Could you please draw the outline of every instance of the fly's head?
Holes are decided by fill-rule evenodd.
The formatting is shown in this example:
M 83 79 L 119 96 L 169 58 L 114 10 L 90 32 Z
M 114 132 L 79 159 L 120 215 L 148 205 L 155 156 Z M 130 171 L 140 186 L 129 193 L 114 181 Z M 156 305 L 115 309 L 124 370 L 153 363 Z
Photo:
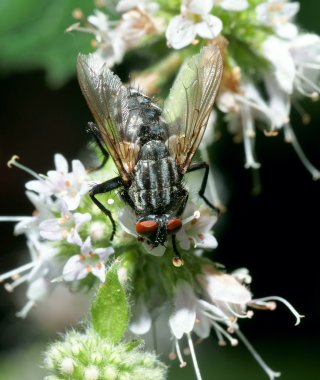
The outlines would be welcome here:
M 176 233 L 180 229 L 182 225 L 182 221 L 180 218 L 176 217 L 166 214 L 162 215 L 149 215 L 139 219 L 136 223 L 136 231 L 138 235 L 147 240 L 147 241 L 152 247 L 156 247 L 160 245 L 164 246 L 167 240 L 168 234 L 172 234 Z

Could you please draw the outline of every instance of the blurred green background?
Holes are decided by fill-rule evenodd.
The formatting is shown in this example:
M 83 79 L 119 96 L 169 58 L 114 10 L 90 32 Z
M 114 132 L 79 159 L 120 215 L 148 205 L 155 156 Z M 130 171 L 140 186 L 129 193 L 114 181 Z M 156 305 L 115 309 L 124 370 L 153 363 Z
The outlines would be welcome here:
M 306 317 L 298 327 L 294 327 L 294 318 L 281 306 L 274 312 L 256 312 L 254 320 L 242 322 L 242 329 L 261 355 L 273 369 L 281 371 L 283 380 L 320 379 L 320 357 L 319 338 L 320 302 L 319 271 L 316 260 L 320 252 L 319 245 L 320 183 L 312 180 L 295 155 L 291 147 L 285 144 L 281 136 L 272 140 L 258 134 L 257 151 L 262 167 L 260 174 L 263 189 L 260 195 L 252 196 L 252 174 L 243 168 L 243 147 L 234 143 L 226 133 L 211 151 L 213 163 L 224 182 L 223 197 L 227 199 L 228 212 L 222 217 L 216 230 L 219 246 L 212 256 L 214 260 L 224 263 L 229 270 L 244 266 L 249 268 L 253 276 L 252 290 L 255 296 L 280 295 L 291 301 Z M 91 1 L 41 0 L 0 0 L 0 63 L 1 87 L 0 162 L 0 215 L 29 215 L 33 209 L 24 196 L 24 184 L 29 178 L 25 173 L 6 167 L 6 163 L 13 154 L 18 154 L 24 163 L 42 173 L 53 167 L 53 154 L 59 151 L 69 159 L 86 157 L 88 138 L 84 128 L 91 116 L 82 98 L 75 76 L 75 60 L 79 51 L 88 51 L 90 37 L 78 34 L 67 34 L 63 31 L 74 22 L 71 16 L 73 8 L 82 8 L 87 15 L 93 7 Z M 87 296 L 69 295 L 62 290 L 54 295 L 51 302 L 31 312 L 26 321 L 15 318 L 15 312 L 24 304 L 24 288 L 13 294 L 6 293 L 1 287 L 0 318 L 0 380 L 35 380 L 43 377 L 40 365 L 40 352 L 50 339 L 57 339 L 57 334 L 79 321 L 86 312 Z M 243 346 L 220 348 L 213 337 L 196 347 L 204 380 L 257 380 L 268 379 Z M 303 126 L 298 116 L 293 113 L 293 124 L 299 140 L 311 161 L 320 167 L 320 113 L 319 104 L 305 101 L 304 106 L 313 117 L 309 126 Z M 1 223 L 0 273 L 13 268 L 25 260 L 26 250 L 23 237 L 12 237 L 12 224 Z M 320 34 L 319 18 L 320 4 L 304 0 L 297 20 L 303 29 Z M 194 379 L 192 364 L 181 370 L 176 362 L 172 362 L 169 380 Z M 130 71 L 130 62 L 126 61 L 115 69 L 120 75 Z

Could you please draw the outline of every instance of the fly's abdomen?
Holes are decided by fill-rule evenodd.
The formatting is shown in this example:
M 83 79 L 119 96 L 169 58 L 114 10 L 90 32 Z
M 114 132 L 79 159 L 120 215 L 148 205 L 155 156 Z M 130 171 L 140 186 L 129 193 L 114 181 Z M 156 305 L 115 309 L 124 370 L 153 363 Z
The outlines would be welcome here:
M 172 207 L 174 200 L 175 194 L 180 191 L 181 185 L 176 164 L 173 158 L 170 156 L 164 143 L 160 141 L 150 141 L 141 148 L 140 157 L 135 167 L 135 172 L 134 181 L 129 190 L 129 194 L 135 206 L 135 210 L 138 214 L 151 213 L 163 213 Z

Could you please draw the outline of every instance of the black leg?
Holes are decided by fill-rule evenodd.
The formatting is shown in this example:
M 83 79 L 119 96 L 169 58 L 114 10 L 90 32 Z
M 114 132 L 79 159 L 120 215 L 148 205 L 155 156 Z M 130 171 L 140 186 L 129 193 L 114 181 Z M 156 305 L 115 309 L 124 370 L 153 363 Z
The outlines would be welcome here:
M 88 123 L 87 132 L 91 133 L 97 145 L 101 151 L 103 155 L 103 159 L 100 165 L 97 167 L 89 170 L 91 171 L 95 171 L 101 169 L 106 163 L 108 159 L 109 155 L 102 143 L 102 137 L 100 132 L 96 124 L 92 122 L 90 122 Z
M 180 216 L 183 212 L 186 206 L 188 199 L 189 195 L 187 191 L 185 190 L 183 190 L 183 191 L 179 197 L 180 198 L 182 199 L 181 204 L 178 210 L 177 215 L 178 216 Z
M 180 267 L 184 265 L 184 262 L 178 250 L 176 240 L 176 234 L 172 235 L 172 243 L 174 254 L 174 258 L 173 256 L 172 262 L 175 267 Z
M 207 183 L 209 174 L 209 165 L 205 162 L 194 162 L 196 163 L 191 163 L 187 171 L 187 173 L 202 169 L 205 169 L 205 173 L 202 182 L 199 192 L 200 197 L 204 200 L 207 205 L 219 214 L 220 213 L 219 209 L 218 209 L 206 198 L 205 193 Z
M 109 219 L 112 225 L 112 233 L 110 239 L 112 241 L 116 231 L 116 225 L 111 213 L 95 196 L 95 195 L 109 192 L 123 186 L 122 182 L 121 177 L 116 177 L 100 184 L 96 185 L 90 190 L 89 194 L 92 200 Z

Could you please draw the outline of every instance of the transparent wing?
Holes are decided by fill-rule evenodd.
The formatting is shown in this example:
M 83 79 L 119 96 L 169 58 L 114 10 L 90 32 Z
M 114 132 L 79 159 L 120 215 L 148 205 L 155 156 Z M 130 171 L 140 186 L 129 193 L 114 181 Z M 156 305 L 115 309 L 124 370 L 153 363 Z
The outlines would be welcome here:
M 168 143 L 171 154 L 176 157 L 177 162 L 184 174 L 186 172 L 197 149 L 203 137 L 219 86 L 221 79 L 223 67 L 222 58 L 218 47 L 211 45 L 203 48 L 200 52 L 185 63 L 180 70 L 176 79 L 165 102 L 163 115 L 170 128 L 170 136 Z
M 85 55 L 80 54 L 78 57 L 77 66 L 78 79 L 84 96 L 94 117 L 107 150 L 112 157 L 116 165 L 123 180 L 125 181 L 129 180 L 131 171 L 132 171 L 137 160 L 138 148 L 130 136 L 129 123 L 128 90 L 114 73 L 93 54 Z

